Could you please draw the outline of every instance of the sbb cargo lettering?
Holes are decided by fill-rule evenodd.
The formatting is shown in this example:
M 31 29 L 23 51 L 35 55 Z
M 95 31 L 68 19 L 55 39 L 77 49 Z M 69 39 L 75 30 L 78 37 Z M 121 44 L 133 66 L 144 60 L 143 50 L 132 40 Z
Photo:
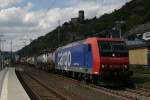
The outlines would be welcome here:
M 59 53 L 58 54 L 58 58 L 60 58 L 58 62 L 58 66 L 70 67 L 71 63 L 71 52 L 69 51 L 64 52 L 62 53 L 63 52 Z

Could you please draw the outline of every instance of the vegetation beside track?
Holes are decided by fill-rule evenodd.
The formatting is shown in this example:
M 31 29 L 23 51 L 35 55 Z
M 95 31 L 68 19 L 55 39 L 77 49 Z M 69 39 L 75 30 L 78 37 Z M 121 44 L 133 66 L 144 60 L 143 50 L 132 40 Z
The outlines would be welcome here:
M 130 70 L 133 71 L 133 75 L 132 78 L 135 82 L 138 87 L 150 87 L 150 67 L 142 66 L 132 66 L 131 65 Z

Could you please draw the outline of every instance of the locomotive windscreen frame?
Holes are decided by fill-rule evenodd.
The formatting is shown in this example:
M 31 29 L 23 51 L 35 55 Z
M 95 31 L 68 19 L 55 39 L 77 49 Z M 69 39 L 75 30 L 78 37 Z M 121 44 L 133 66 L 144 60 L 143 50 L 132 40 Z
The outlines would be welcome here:
M 113 56 L 117 57 L 121 57 L 128 56 L 128 51 L 126 47 L 124 42 L 122 41 L 98 41 L 99 49 L 99 53 L 100 51 L 101 56 L 106 57 L 113 57 Z

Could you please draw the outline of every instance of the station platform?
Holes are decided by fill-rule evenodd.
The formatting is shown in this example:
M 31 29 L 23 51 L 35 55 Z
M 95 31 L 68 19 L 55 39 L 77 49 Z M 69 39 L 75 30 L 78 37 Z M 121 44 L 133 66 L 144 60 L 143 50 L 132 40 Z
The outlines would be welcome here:
M 0 70 L 0 94 L 1 94 L 3 82 L 5 75 L 7 71 L 7 68 L 6 68 L 2 70 Z
M 0 86 L 1 84 L 0 89 L 0 100 L 30 100 L 30 99 L 26 92 L 19 81 L 15 73 L 15 68 L 6 68 L 1 71 L 0 72 Z

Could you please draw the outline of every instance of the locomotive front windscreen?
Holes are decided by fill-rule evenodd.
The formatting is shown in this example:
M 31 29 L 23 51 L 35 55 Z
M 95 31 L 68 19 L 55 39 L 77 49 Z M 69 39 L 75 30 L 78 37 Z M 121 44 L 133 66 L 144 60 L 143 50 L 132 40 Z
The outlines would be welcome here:
M 98 42 L 99 46 L 99 49 L 101 56 L 128 56 L 128 51 L 126 47 L 124 42 L 120 41 L 119 42 L 117 41 L 118 42 L 114 41 L 100 41 Z

